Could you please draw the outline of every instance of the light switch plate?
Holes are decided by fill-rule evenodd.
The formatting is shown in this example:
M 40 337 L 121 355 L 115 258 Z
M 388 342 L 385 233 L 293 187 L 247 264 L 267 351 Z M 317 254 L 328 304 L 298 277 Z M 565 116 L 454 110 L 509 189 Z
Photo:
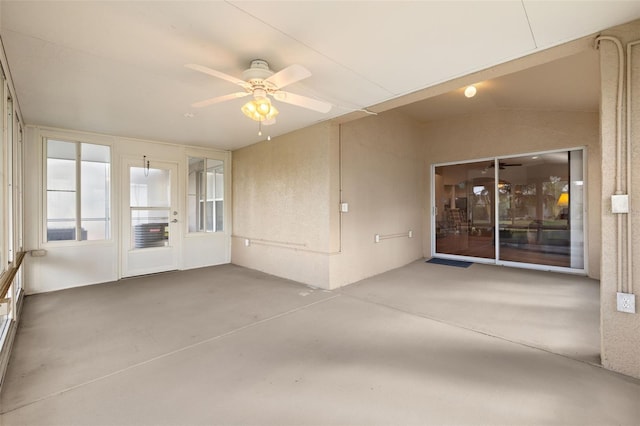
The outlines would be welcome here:
M 628 293 L 623 293 L 617 292 L 617 309 L 619 312 L 632 313 L 636 313 L 635 306 L 635 295 Z
M 348 203 L 344 202 L 340 204 L 340 211 L 343 213 L 347 213 L 349 211 L 349 207 Z

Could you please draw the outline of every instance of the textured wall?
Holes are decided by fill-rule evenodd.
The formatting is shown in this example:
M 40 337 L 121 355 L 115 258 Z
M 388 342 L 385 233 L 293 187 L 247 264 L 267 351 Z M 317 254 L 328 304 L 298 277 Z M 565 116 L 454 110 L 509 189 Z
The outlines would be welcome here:
M 404 265 L 422 257 L 422 219 L 425 199 L 424 172 L 422 160 L 422 131 L 418 123 L 396 112 L 391 111 L 374 117 L 369 117 L 341 125 L 341 159 L 342 201 L 349 203 L 349 213 L 342 213 L 342 253 L 331 258 L 331 287 L 338 287 Z M 374 242 L 374 234 L 387 235 L 406 233 L 413 230 L 413 238 L 403 237 L 384 239 L 379 243 Z
M 612 42 L 602 41 L 600 46 L 601 58 L 601 97 L 602 165 L 602 255 L 601 296 L 602 363 L 607 368 L 640 378 L 640 313 L 632 314 L 616 312 L 616 296 L 618 281 L 617 265 L 620 254 L 624 277 L 628 260 L 625 255 L 626 241 L 626 225 L 623 229 L 623 251 L 619 252 L 617 246 L 617 216 L 611 213 L 611 195 L 615 193 L 616 147 L 616 108 L 618 73 L 618 56 L 616 47 Z M 640 162 L 640 147 L 637 141 L 640 133 L 640 104 L 637 94 L 640 90 L 640 45 L 633 48 L 633 68 L 631 84 L 632 93 L 636 94 L 631 105 L 632 157 L 632 186 L 629 192 L 631 196 L 632 246 L 635 260 L 639 259 L 640 251 L 640 216 L 640 174 L 637 167 Z M 603 35 L 614 36 L 622 40 L 626 54 L 626 43 L 640 39 L 640 21 L 603 32 Z M 639 302 L 637 295 L 640 291 L 640 265 L 635 261 L 633 283 L 637 307 Z
M 331 212 L 330 203 L 336 201 L 334 176 L 338 173 L 334 146 L 337 142 L 337 125 L 324 123 L 244 148 L 233 152 L 233 216 L 232 263 L 324 288 L 329 288 L 329 254 L 333 250 L 335 234 L 330 231 L 332 225 L 337 227 L 336 214 Z M 250 239 L 250 246 L 244 246 L 245 239 Z
M 418 123 L 397 113 L 391 112 L 341 125 L 325 123 L 235 151 L 233 155 L 234 220 L 234 236 L 232 246 L 232 262 L 237 264 L 323 288 L 336 288 L 408 263 L 422 256 L 421 228 L 424 203 L 424 171 L 422 167 L 422 133 Z M 403 237 L 374 242 L 374 234 L 388 235 L 406 232 L 413 230 L 414 238 Z M 349 202 L 349 213 L 339 213 L 339 201 Z M 250 240 L 250 246 L 244 246 L 245 238 Z
M 495 111 L 433 122 L 426 125 L 425 159 L 426 179 L 430 179 L 429 166 L 436 163 L 470 160 L 495 156 L 518 155 L 531 152 L 580 147 L 585 146 L 587 154 L 588 214 L 588 274 L 595 279 L 600 277 L 600 152 L 598 112 L 518 111 Z M 425 215 L 424 252 L 425 257 L 431 256 L 429 215 Z

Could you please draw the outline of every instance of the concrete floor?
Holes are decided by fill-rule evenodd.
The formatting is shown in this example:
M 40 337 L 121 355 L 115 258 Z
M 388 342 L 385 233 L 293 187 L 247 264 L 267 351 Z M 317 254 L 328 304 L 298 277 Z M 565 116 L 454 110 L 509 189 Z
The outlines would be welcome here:
M 428 264 L 420 261 L 331 293 L 231 265 L 158 275 L 28 297 L 1 396 L 2 425 L 227 424 L 577 424 L 640 424 L 640 382 L 596 367 L 598 340 L 598 283 L 585 278 L 475 264 L 467 269 Z

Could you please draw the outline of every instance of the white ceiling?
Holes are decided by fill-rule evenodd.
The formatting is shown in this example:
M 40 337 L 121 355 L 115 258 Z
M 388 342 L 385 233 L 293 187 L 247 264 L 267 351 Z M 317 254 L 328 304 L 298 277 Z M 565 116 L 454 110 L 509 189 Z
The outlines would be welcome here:
M 69 1 L 1 1 L 0 31 L 25 122 L 35 124 L 171 142 L 234 149 L 262 140 L 257 134 L 257 124 L 240 113 L 244 98 L 199 109 L 190 108 L 192 102 L 237 91 L 234 84 L 184 68 L 184 64 L 196 63 L 239 77 L 252 59 L 265 59 L 275 71 L 297 62 L 312 71 L 312 77 L 287 87 L 292 92 L 334 103 L 331 113 L 323 114 L 279 103 L 279 120 L 264 133 L 275 136 L 408 94 L 515 58 L 521 57 L 640 17 L 639 1 L 353 1 L 196 1 Z M 407 112 L 423 120 L 429 108 L 408 107 Z M 518 91 L 519 85 L 505 77 L 504 86 Z M 495 108 L 506 102 L 497 93 L 492 101 Z M 542 101 L 533 99 L 530 104 L 537 105 Z M 577 61 L 593 61 L 585 56 Z

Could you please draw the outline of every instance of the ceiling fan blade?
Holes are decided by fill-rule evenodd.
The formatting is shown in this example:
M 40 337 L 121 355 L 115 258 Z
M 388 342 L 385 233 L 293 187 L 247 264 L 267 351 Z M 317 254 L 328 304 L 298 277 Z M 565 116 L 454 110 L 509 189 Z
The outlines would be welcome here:
M 185 67 L 194 70 L 216 77 L 244 87 L 245 87 L 249 84 L 243 80 L 237 78 L 221 72 L 211 69 L 207 67 L 195 64 L 186 64 Z
M 332 105 L 326 102 L 310 98 L 305 96 L 299 95 L 292 93 L 283 91 L 279 91 L 272 94 L 276 100 L 309 109 L 323 113 L 326 113 L 330 111 L 332 107 Z
M 199 108 L 208 106 L 214 104 L 250 95 L 250 93 L 246 92 L 237 92 L 230 94 L 216 97 L 194 103 L 191 106 L 195 108 Z
M 265 80 L 271 83 L 278 88 L 282 88 L 286 86 L 309 77 L 311 76 L 311 72 L 307 69 L 301 65 L 293 64 L 274 74 Z

